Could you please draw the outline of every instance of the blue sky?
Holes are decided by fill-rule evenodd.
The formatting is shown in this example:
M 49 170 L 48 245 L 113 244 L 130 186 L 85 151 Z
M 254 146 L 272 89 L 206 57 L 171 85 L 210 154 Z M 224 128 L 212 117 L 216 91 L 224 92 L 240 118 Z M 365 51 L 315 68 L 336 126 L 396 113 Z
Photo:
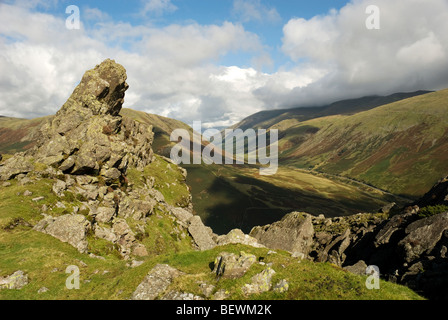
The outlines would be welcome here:
M 338 10 L 350 1 L 344 0 L 324 0 L 314 1 L 292 0 L 256 0 L 240 1 L 246 5 L 238 6 L 234 0 L 171 0 L 165 9 L 157 9 L 145 11 L 145 5 L 151 1 L 139 0 L 124 1 L 114 0 L 75 1 L 71 0 L 61 0 L 63 1 L 46 2 L 36 6 L 35 10 L 50 13 L 57 16 L 66 17 L 65 8 L 69 5 L 77 5 L 80 9 L 81 19 L 86 10 L 97 9 L 106 14 L 113 20 L 129 23 L 134 26 L 141 25 L 147 25 L 162 27 L 172 24 L 184 25 L 194 23 L 202 25 L 219 25 L 226 21 L 242 24 L 246 30 L 257 34 L 268 51 L 272 60 L 272 65 L 264 66 L 267 71 L 271 71 L 286 63 L 289 57 L 281 51 L 283 26 L 290 20 L 296 18 L 310 19 L 315 16 L 327 14 L 331 10 Z M 235 64 L 246 67 L 250 66 L 250 55 L 242 52 L 224 57 L 220 62 L 224 64 Z M 93 28 L 96 21 L 84 21 L 85 26 Z M 255 10 L 252 14 L 246 11 L 251 9 Z M 165 3 L 162 0 L 158 3 Z
M 135 0 L 131 1 L 105 0 L 88 1 L 62 0 L 5 0 L 0 2 L 0 115 L 28 118 L 53 114 L 61 107 L 85 72 L 108 57 L 126 67 L 130 87 L 126 94 L 124 106 L 181 120 L 189 124 L 201 120 L 207 127 L 231 125 L 256 112 L 271 109 L 321 105 L 339 100 L 376 94 L 383 95 L 406 91 L 443 89 L 448 87 L 448 4 L 445 0 L 326 0 L 307 1 L 297 0 Z M 66 9 L 70 4 L 79 7 L 81 28 L 76 30 L 66 29 Z M 365 22 L 370 17 L 366 10 L 371 4 L 377 8 L 378 29 L 368 29 Z

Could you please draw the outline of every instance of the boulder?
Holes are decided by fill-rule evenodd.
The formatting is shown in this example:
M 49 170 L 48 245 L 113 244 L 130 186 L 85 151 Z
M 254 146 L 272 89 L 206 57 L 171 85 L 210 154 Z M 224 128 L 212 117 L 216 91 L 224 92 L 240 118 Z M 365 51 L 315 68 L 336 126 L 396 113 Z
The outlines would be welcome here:
M 28 284 L 28 275 L 26 275 L 23 271 L 19 270 L 18 270 L 11 275 L 4 278 L 0 278 L 0 290 L 3 289 L 22 289 L 24 286 Z
M 90 223 L 83 215 L 75 214 L 76 215 L 68 214 L 56 218 L 49 216 L 38 223 L 34 228 L 34 230 L 48 234 L 62 241 L 68 243 L 77 249 L 80 253 L 86 253 L 88 247 L 87 234 L 91 227 Z
M 402 231 L 411 221 L 415 220 L 416 216 L 415 217 L 416 210 L 411 210 L 411 211 L 396 215 L 391 217 L 385 225 L 379 231 L 375 237 L 374 243 L 376 247 L 383 245 L 388 244 L 392 235 L 398 231 Z
M 349 266 L 344 267 L 345 270 L 354 274 L 360 275 L 364 275 L 366 274 L 367 264 L 362 260 L 361 260 L 356 263 L 356 264 Z
M 202 222 L 201 218 L 198 216 L 192 216 L 187 222 L 189 223 L 188 230 L 189 234 L 190 234 L 199 250 L 203 251 L 211 249 L 215 247 L 217 243 L 213 239 L 213 233 L 211 228 L 205 226 Z
M 259 227 L 254 227 L 251 231 L 249 235 L 257 239 L 259 243 L 269 248 L 285 250 L 295 254 L 299 253 L 307 256 L 312 248 L 314 232 L 311 215 L 304 213 L 293 212 L 287 215 L 281 220 L 270 225 Z
M 448 230 L 448 212 L 440 214 L 434 216 L 418 220 L 408 225 L 405 230 L 407 235 L 400 241 L 398 243 L 399 248 L 403 251 L 405 261 L 409 263 L 419 258 L 423 254 L 430 254 L 442 237 L 444 232 Z
M 95 216 L 95 220 L 99 222 L 106 223 L 110 222 L 113 218 L 114 217 L 116 212 L 115 208 L 107 207 L 100 207 L 96 209 Z
M 220 253 L 218 257 L 215 259 L 213 272 L 217 278 L 221 278 L 221 277 L 233 279 L 242 277 L 252 265 L 252 264 L 256 262 L 256 256 L 241 251 L 238 257 L 236 254 L 225 252 Z
M 188 226 L 188 222 L 193 216 L 193 214 L 187 210 L 183 208 L 177 207 L 170 209 L 171 214 L 175 216 L 178 221 L 182 226 L 186 227 Z
M 175 278 L 176 278 L 184 274 L 180 271 L 168 265 L 164 264 L 158 264 L 148 273 L 133 293 L 131 299 L 134 300 L 155 300 L 165 292 Z
M 229 244 L 242 244 L 251 246 L 259 248 L 264 247 L 262 244 L 258 243 L 257 239 L 246 234 L 244 234 L 242 230 L 238 229 L 233 229 L 226 235 L 222 235 L 217 237 L 217 245 L 221 246 Z
M 269 291 L 272 287 L 272 283 L 271 283 L 273 275 L 276 273 L 272 268 L 269 267 L 265 269 L 260 273 L 252 277 L 251 282 L 250 284 L 247 284 L 242 287 L 242 291 L 246 296 L 254 294 L 258 294 Z

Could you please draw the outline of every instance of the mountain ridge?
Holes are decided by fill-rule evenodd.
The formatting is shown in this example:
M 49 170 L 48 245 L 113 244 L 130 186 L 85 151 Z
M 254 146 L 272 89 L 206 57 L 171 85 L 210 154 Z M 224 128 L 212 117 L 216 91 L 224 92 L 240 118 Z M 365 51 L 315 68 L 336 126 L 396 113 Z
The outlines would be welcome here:
M 249 128 L 256 129 L 260 127 L 266 129 L 272 126 L 275 122 L 279 122 L 287 118 L 291 119 L 292 118 L 302 121 L 309 120 L 314 118 L 340 114 L 351 114 L 367 110 L 393 102 L 432 92 L 433 91 L 419 90 L 412 92 L 400 92 L 385 96 L 374 95 L 361 97 L 360 98 L 340 100 L 323 106 L 298 107 L 292 108 L 261 111 L 247 117 L 230 128 L 234 129 L 239 128 L 245 130 Z

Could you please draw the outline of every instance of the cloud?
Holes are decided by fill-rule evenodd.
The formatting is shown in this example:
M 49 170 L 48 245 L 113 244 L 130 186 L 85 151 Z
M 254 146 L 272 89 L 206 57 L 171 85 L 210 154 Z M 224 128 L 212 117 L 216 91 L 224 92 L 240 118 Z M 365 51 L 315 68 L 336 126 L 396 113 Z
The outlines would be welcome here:
M 145 15 L 150 14 L 161 15 L 165 13 L 166 12 L 168 13 L 176 11 L 178 8 L 170 2 L 172 1 L 170 0 L 144 0 L 143 3 L 143 7 L 142 14 Z
M 89 17 L 104 17 L 104 21 L 96 23 L 90 28 L 86 23 L 80 30 L 66 30 L 64 19 L 47 14 L 30 11 L 26 8 L 12 5 L 0 4 L 0 20 L 6 22 L 0 33 L 0 96 L 0 115 L 31 118 L 55 113 L 67 99 L 86 70 L 91 68 L 106 58 L 111 58 L 124 65 L 127 71 L 130 88 L 126 93 L 125 106 L 182 120 L 190 123 L 196 119 L 211 124 L 216 121 L 228 124 L 238 120 L 240 114 L 249 115 L 260 102 L 254 98 L 250 87 L 244 90 L 218 77 L 226 72 L 227 68 L 219 66 L 219 59 L 230 53 L 246 52 L 256 55 L 264 55 L 262 45 L 257 35 L 247 31 L 239 24 L 225 22 L 220 25 L 200 25 L 196 23 L 185 25 L 174 24 L 161 28 L 112 21 L 98 9 L 87 10 Z M 87 13 L 81 10 L 81 16 Z
M 55 113 L 68 98 L 85 71 L 107 58 L 115 59 L 127 69 L 129 88 L 126 94 L 124 106 L 181 120 L 188 123 L 201 120 L 205 127 L 231 125 L 256 112 L 266 109 L 322 104 L 348 98 L 422 89 L 441 89 L 448 86 L 448 2 L 443 0 L 375 0 L 381 12 L 381 30 L 369 30 L 365 27 L 367 0 L 356 0 L 337 11 L 308 19 L 294 18 L 284 25 L 281 50 L 287 58 L 285 64 L 272 73 L 265 73 L 256 68 L 257 63 L 269 63 L 271 59 L 258 35 L 245 29 L 244 24 L 227 22 L 203 25 L 194 22 L 156 27 L 150 24 L 137 25 L 116 21 L 96 8 L 81 8 L 81 16 L 97 22 L 92 24 L 83 21 L 81 30 L 66 30 L 64 18 L 40 12 L 29 6 L 0 3 L 0 71 L 0 115 L 31 118 Z M 222 65 L 226 57 L 242 54 L 251 56 L 254 65 L 250 66 Z M 263 18 L 263 10 L 255 6 Z M 262 5 L 258 0 L 249 3 Z
M 370 94 L 387 94 L 399 91 L 409 91 L 421 89 L 440 89 L 448 86 L 448 36 L 448 3 L 443 0 L 433 0 L 429 1 L 417 0 L 408 1 L 402 0 L 393 1 L 381 0 L 374 1 L 380 10 L 380 30 L 368 30 L 365 26 L 366 15 L 365 10 L 372 1 L 358 0 L 350 3 L 338 11 L 333 10 L 328 15 L 316 16 L 308 20 L 300 18 L 292 19 L 282 28 L 284 33 L 282 51 L 296 63 L 295 70 L 320 70 L 321 76 L 306 86 L 294 88 L 287 93 L 280 91 L 276 92 L 271 86 L 258 90 L 259 97 L 265 99 L 266 103 L 275 100 L 279 104 L 285 106 L 326 103 L 339 99 Z
M 280 15 L 275 8 L 270 8 L 262 4 L 260 0 L 234 0 L 232 12 L 243 22 L 248 22 L 252 21 L 261 22 L 265 22 L 274 23 L 282 21 Z

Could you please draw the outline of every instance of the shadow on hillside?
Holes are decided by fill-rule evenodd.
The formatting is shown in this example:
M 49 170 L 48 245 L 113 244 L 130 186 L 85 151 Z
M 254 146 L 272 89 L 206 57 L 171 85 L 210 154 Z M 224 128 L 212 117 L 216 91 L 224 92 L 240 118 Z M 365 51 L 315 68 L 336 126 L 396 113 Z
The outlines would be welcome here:
M 318 194 L 284 188 L 253 178 L 237 174 L 231 177 L 223 175 L 219 177 L 205 168 L 188 168 L 188 183 L 192 189 L 193 203 L 196 214 L 200 215 L 206 225 L 211 227 L 216 234 L 224 234 L 237 227 L 247 234 L 255 226 L 270 224 L 281 219 L 286 214 L 293 211 L 303 211 L 315 215 L 323 214 L 328 217 L 342 216 L 364 212 L 376 212 L 379 208 L 378 203 L 373 201 L 342 199 L 330 199 Z

